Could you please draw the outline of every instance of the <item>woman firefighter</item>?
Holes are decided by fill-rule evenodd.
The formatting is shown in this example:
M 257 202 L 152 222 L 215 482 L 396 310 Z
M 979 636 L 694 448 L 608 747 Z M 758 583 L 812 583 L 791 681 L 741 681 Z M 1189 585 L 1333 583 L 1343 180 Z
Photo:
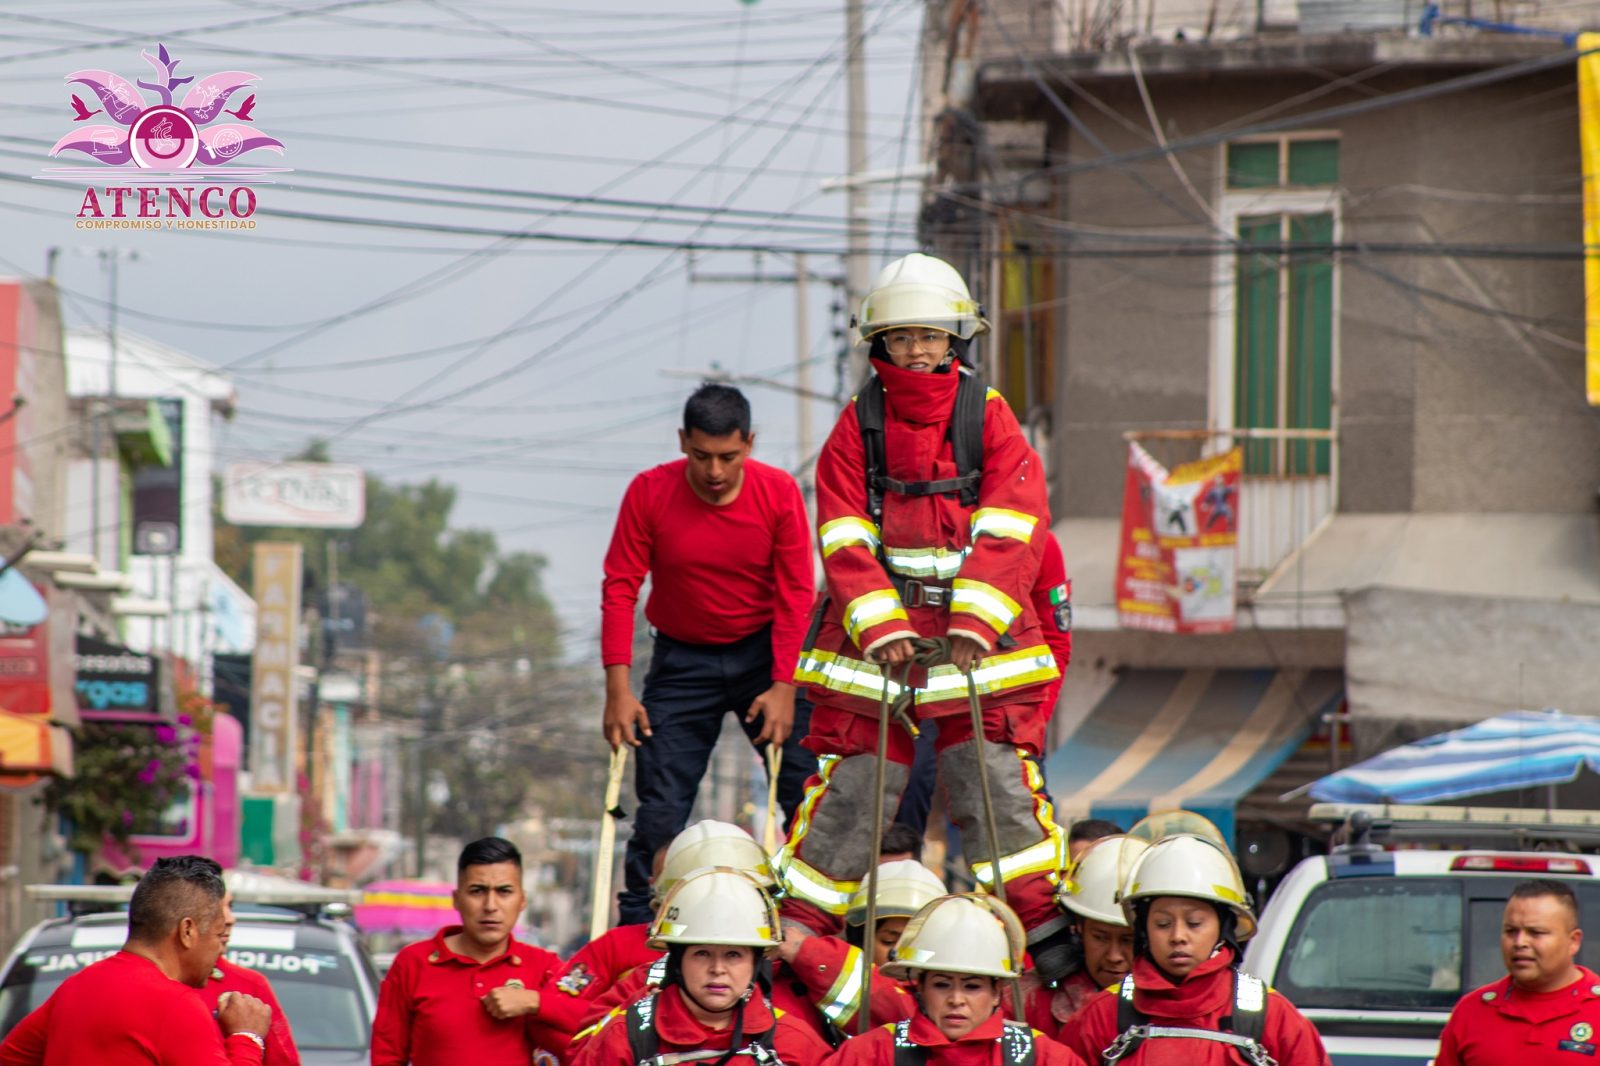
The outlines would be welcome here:
M 766 958 L 779 942 L 777 910 L 749 874 L 727 868 L 711 868 L 689 875 L 665 896 L 652 924 L 650 945 L 667 951 L 664 985 L 614 1013 L 595 1036 L 586 1040 L 573 1058 L 573 1066 L 655 1066 L 704 1061 L 714 1066 L 727 1066 L 738 1058 L 743 1066 L 816 1066 L 831 1050 L 819 1035 L 790 1016 L 778 1017 L 766 996 Z
M 1215 829 L 1191 815 L 1210 832 L 1182 832 L 1161 837 L 1144 849 L 1137 825 L 1125 844 L 1121 907 L 1136 939 L 1133 969 L 1111 993 L 1093 999 L 1062 1028 L 1061 1040 L 1091 1062 L 1137 1066 L 1329 1066 L 1329 1058 L 1314 1027 L 1287 1000 L 1238 967 L 1243 943 L 1255 933 L 1256 921 L 1238 868 Z
M 1027 929 L 1028 948 L 1046 981 L 1063 977 L 1073 960 L 1068 919 L 1054 901 L 1064 849 L 1037 766 L 1048 712 L 1042 700 L 1059 671 L 1031 602 L 1044 540 L 1050 537 L 1044 470 L 1003 398 L 964 365 L 970 340 L 989 328 L 957 270 L 938 258 L 914 253 L 892 263 L 879 275 L 857 318 L 875 373 L 837 423 L 817 460 L 817 512 L 828 594 L 796 676 L 816 704 L 806 745 L 822 757 L 789 841 L 778 857 L 785 920 L 818 935 L 835 933 L 872 860 L 873 810 L 880 705 L 886 686 L 891 699 L 908 692 L 910 713 L 890 730 L 884 779 L 886 817 L 894 811 L 913 762 L 913 719 L 938 719 L 938 769 L 976 877 L 992 887 L 996 855 L 1007 897 Z M 986 775 L 992 793 L 996 840 L 990 840 L 979 786 Z M 982 736 L 976 736 L 969 710 L 969 675 L 981 709 Z M 942 647 L 942 662 L 928 661 Z
M 1078 1054 L 1021 1023 L 1005 1020 L 1002 1010 L 1003 980 L 1017 977 L 1023 962 L 1024 934 L 1015 914 L 993 897 L 977 894 L 945 896 L 929 904 L 908 924 L 884 970 L 887 976 L 909 978 L 914 984 L 918 1010 L 911 1018 L 875 1029 L 847 1041 L 829 1060 L 827 1066 L 1042 1066 L 1084 1066 Z

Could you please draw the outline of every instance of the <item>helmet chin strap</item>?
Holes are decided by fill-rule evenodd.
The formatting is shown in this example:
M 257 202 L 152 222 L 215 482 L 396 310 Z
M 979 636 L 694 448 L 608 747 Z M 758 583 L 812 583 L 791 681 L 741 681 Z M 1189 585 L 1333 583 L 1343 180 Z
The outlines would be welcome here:
M 709 1014 L 730 1014 L 740 1010 L 744 1004 L 749 1001 L 755 986 L 748 987 L 733 1005 L 727 1008 L 718 1009 L 707 1006 L 697 997 L 690 990 L 686 982 L 681 982 L 679 987 L 681 992 L 703 1011 Z

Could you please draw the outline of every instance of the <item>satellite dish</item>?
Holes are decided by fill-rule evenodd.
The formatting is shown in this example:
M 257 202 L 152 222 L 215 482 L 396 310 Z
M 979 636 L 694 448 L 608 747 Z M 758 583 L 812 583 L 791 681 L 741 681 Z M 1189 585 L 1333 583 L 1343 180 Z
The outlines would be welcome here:
M 49 612 L 47 603 L 30 582 L 14 569 L 7 569 L 0 573 L 0 620 L 13 625 L 31 627 L 45 621 Z

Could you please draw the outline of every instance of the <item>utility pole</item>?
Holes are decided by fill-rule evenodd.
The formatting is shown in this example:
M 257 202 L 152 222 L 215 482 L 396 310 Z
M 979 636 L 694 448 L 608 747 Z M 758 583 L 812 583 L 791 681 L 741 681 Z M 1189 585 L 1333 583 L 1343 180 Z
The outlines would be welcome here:
M 797 449 L 801 466 L 796 475 L 808 506 L 814 498 L 813 440 L 809 404 L 819 400 L 837 404 L 837 397 L 813 390 L 811 383 L 811 334 L 809 312 L 809 281 L 822 281 L 839 289 L 847 283 L 845 278 L 810 273 L 806 253 L 795 253 L 793 274 L 689 274 L 691 283 L 748 284 L 792 284 L 795 290 L 796 382 L 792 384 L 759 375 L 734 373 L 715 366 L 705 369 L 667 368 L 662 373 L 676 377 L 693 377 L 732 384 L 751 384 L 793 392 L 797 399 Z
M 100 453 L 108 436 L 115 450 L 115 431 L 113 422 L 118 394 L 117 374 L 119 353 L 118 326 L 118 264 L 121 259 L 136 260 L 137 252 L 124 249 L 100 249 L 97 254 L 108 270 L 108 321 L 107 325 L 108 363 L 106 395 L 100 400 L 100 410 L 91 420 L 91 480 L 90 551 L 102 565 L 115 570 L 121 561 L 109 562 L 102 557 L 101 473 L 102 457 Z M 117 531 L 121 525 L 121 492 L 113 494 L 112 515 Z
M 845 0 L 846 31 L 847 175 L 850 180 L 847 196 L 847 240 L 845 301 L 849 314 L 855 314 L 870 285 L 868 191 L 861 179 L 867 167 L 867 129 L 868 119 L 865 60 L 863 0 Z M 849 345 L 848 386 L 853 389 L 866 373 L 865 351 L 852 335 L 846 337 Z
M 811 390 L 810 357 L 811 347 L 808 300 L 808 265 L 805 253 L 797 253 L 795 257 L 795 300 L 797 443 L 800 464 L 798 478 L 804 499 L 809 506 L 814 499 L 815 465 L 812 459 L 812 439 L 810 409 L 811 398 L 807 395 Z

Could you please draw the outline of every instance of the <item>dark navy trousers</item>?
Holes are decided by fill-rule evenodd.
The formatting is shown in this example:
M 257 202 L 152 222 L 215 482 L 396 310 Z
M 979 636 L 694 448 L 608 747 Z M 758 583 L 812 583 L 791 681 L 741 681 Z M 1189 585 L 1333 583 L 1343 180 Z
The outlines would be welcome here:
M 649 883 L 653 854 L 685 828 L 726 714 L 735 713 L 747 736 L 753 739 L 761 730 L 763 721 L 743 722 L 751 703 L 772 685 L 773 669 L 770 628 L 764 628 L 746 638 L 724 645 L 692 645 L 658 633 L 641 697 L 654 732 L 638 747 L 635 775 L 636 810 L 625 860 L 625 887 L 618 900 L 621 923 L 644 923 L 651 920 Z M 805 782 L 817 769 L 816 755 L 799 744 L 808 732 L 811 708 L 802 691 L 796 695 L 794 728 L 784 745 L 777 795 L 787 825 L 803 798 Z M 766 742 L 756 747 L 765 761 Z

